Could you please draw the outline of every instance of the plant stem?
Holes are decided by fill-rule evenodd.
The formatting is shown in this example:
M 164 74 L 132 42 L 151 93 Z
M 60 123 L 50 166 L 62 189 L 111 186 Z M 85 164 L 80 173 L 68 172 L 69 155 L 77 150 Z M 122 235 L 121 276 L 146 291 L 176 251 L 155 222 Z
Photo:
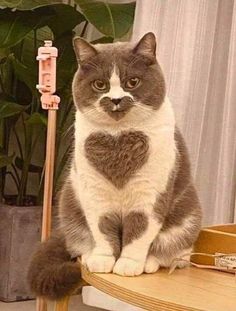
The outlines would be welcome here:
M 24 165 L 23 165 L 21 177 L 19 190 L 17 198 L 17 205 L 22 206 L 23 204 L 24 197 L 26 192 L 27 181 L 28 177 L 28 172 L 30 161 L 27 156 L 24 160 Z
M 43 168 L 41 175 L 39 183 L 38 193 L 37 200 L 37 204 L 39 204 L 37 205 L 42 204 L 43 196 L 43 190 L 44 182 L 43 184 L 45 172 L 45 162 Z
M 84 26 L 80 35 L 80 37 L 84 37 L 88 24 L 89 24 L 88 21 L 86 21 Z
M 9 120 L 4 119 L 2 122 L 3 135 L 2 136 L 2 143 L 1 141 L 3 151 L 7 154 L 8 154 L 9 145 L 10 137 L 10 127 L 8 121 Z M 7 168 L 5 167 L 4 166 L 1 170 L 1 196 L 2 200 L 4 198 L 4 194 L 6 178 L 6 174 Z
M 4 184 L 4 174 L 3 176 L 4 172 L 2 167 L 0 170 L 0 202 L 4 201 L 3 200 Z M 4 141 L 4 128 L 3 119 L 0 123 L 0 129 L 1 133 L 0 138 L 0 147 L 3 147 Z
M 0 169 L 0 202 L 4 201 L 3 200 L 4 185 L 3 176 L 3 171 L 4 170 Z
M 37 53 L 37 29 L 34 29 L 34 54 L 36 57 Z
M 13 164 L 11 164 L 12 167 L 14 171 L 16 179 L 17 179 L 18 185 L 20 184 L 20 178 L 18 173 L 17 170 L 16 166 Z M 18 189 L 19 191 L 19 188 Z
M 16 128 L 15 130 L 15 126 L 13 126 L 13 132 L 15 136 L 17 143 L 21 158 L 23 161 L 23 153 L 20 141 L 19 136 L 17 133 Z
M 22 112 L 21 117 L 23 126 L 24 140 L 25 145 L 26 143 L 26 135 L 27 137 L 26 133 L 26 129 L 24 117 Z
M 20 44 L 20 54 L 19 58 L 22 63 L 23 50 L 25 39 L 23 39 Z
M 2 73 L 2 69 L 1 67 L 0 80 L 0 84 L 1 90 L 3 94 L 6 94 L 5 89 L 4 83 L 3 83 L 1 75 Z
M 29 167 L 31 158 L 30 154 L 31 154 L 32 132 L 28 129 L 28 131 L 27 131 L 23 114 L 22 112 L 22 117 L 23 125 L 25 140 L 25 147 L 24 158 L 23 167 L 21 172 L 20 185 L 18 194 L 17 199 L 17 205 L 21 206 L 23 205 L 24 197 L 26 193 L 27 184 L 28 178 Z

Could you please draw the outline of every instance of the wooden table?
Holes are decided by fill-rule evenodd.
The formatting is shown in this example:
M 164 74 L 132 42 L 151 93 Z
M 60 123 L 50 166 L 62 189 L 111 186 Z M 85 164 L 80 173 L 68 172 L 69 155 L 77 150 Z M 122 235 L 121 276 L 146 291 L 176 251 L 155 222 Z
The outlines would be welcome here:
M 147 310 L 164 311 L 195 311 L 199 310 L 216 311 L 236 311 L 236 278 L 233 274 L 190 267 L 180 270 L 175 270 L 172 275 L 168 275 L 168 270 L 162 269 L 154 274 L 144 275 L 137 277 L 123 277 L 112 274 L 97 274 L 91 273 L 82 267 L 82 274 L 83 278 L 87 283 L 108 294 L 114 297 Z
M 229 273 L 191 267 L 180 270 L 176 269 L 170 276 L 167 269 L 162 269 L 154 274 L 146 274 L 136 277 L 123 277 L 112 274 L 95 274 L 90 272 L 82 266 L 81 268 L 83 280 L 98 289 L 114 297 L 147 310 L 158 311 L 236 311 L 236 276 Z M 195 245 L 195 252 L 211 254 L 220 253 L 236 253 L 236 224 L 230 224 L 203 228 Z M 55 311 L 68 311 L 68 297 L 63 300 L 56 303 Z M 206 257 L 201 257 L 195 262 L 207 265 L 214 265 L 214 258 Z

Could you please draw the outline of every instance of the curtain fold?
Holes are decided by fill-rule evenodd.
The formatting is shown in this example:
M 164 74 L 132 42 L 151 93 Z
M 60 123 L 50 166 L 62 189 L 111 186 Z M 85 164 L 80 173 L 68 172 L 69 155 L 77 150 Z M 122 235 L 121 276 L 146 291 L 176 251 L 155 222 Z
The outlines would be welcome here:
M 235 196 L 236 190 L 236 1 L 206 0 L 137 0 L 133 33 L 133 41 L 137 40 L 148 31 L 153 31 L 157 37 L 157 57 L 163 69 L 166 78 L 168 93 L 174 108 L 178 125 L 182 130 L 189 148 L 194 176 L 204 211 L 204 224 L 236 222 Z

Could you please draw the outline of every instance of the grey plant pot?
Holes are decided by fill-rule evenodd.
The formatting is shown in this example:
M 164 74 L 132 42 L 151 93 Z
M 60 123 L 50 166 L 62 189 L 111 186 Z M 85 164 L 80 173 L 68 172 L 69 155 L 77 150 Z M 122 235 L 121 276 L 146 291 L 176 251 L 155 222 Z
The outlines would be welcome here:
M 4 205 L 0 205 L 0 299 L 7 302 L 31 299 L 35 297 L 31 294 L 27 285 L 26 276 L 30 258 L 40 240 L 41 232 L 42 207 L 38 206 L 28 207 L 21 207 Z

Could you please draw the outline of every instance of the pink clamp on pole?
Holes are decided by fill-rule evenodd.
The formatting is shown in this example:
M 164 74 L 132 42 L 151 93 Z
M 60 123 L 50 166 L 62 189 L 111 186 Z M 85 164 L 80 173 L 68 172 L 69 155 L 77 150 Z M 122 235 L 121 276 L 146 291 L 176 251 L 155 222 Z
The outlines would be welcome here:
M 56 59 L 58 55 L 58 49 L 52 46 L 52 41 L 45 41 L 45 46 L 38 48 L 38 55 L 36 59 L 39 61 L 39 83 L 36 87 L 42 95 L 41 98 L 42 108 L 48 110 L 48 115 L 47 138 L 46 149 L 45 172 L 44 191 L 43 206 L 42 229 L 42 235 L 41 239 L 44 241 L 49 238 L 51 230 L 52 199 L 53 191 L 53 181 L 54 169 L 55 151 L 56 129 L 56 115 L 60 98 L 54 94 L 56 90 Z M 36 308 L 37 311 L 47 311 L 47 304 L 45 299 L 39 298 L 37 299 Z
M 44 109 L 58 109 L 58 105 L 60 101 L 60 98 L 54 94 L 56 90 L 56 59 L 58 55 L 58 49 L 52 46 L 52 41 L 44 41 L 46 44 L 38 49 L 38 55 L 36 58 L 39 62 L 39 84 L 36 85 L 36 87 L 42 95 L 41 97 L 42 107 Z

